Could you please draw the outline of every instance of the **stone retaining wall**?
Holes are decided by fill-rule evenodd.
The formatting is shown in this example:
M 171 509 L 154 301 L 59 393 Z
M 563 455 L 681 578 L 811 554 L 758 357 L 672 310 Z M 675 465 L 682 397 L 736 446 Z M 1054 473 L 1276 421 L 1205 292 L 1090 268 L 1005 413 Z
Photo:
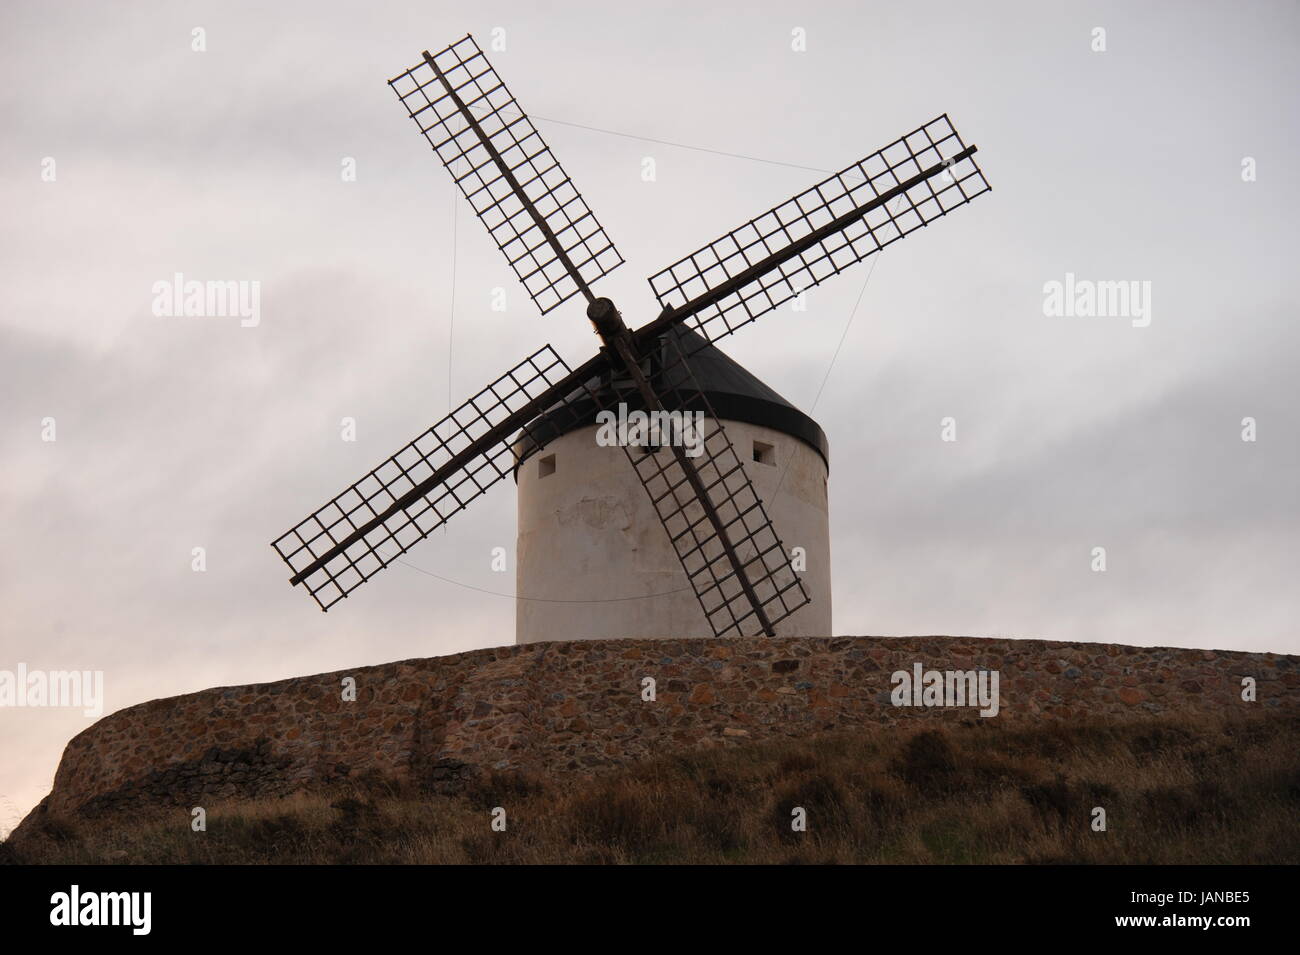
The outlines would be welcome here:
M 442 788 L 485 768 L 547 774 L 583 773 L 684 748 L 793 737 L 863 725 L 930 719 L 979 720 L 972 708 L 894 707 L 890 702 L 891 674 L 919 663 L 926 669 L 999 671 L 1000 720 L 1119 718 L 1295 706 L 1300 702 L 1300 658 L 1288 655 L 1016 640 L 942 637 L 573 641 L 496 648 L 239 687 L 217 688 L 133 706 L 105 717 L 73 739 L 64 752 L 51 793 L 30 817 L 89 815 L 108 810 L 286 793 L 368 775 Z M 1257 703 L 1241 700 L 1243 677 L 1257 680 Z M 346 677 L 356 680 L 356 702 L 341 699 Z M 642 701 L 645 677 L 656 680 L 656 700 Z

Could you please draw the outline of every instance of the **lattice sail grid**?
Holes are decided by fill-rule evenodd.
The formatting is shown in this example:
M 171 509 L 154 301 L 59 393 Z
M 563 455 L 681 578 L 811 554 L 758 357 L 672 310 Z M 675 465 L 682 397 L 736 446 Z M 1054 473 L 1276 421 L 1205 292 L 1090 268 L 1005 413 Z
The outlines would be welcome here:
M 725 431 L 690 370 L 674 337 L 663 338 L 661 351 L 652 364 L 651 383 L 667 410 L 699 410 L 705 417 L 699 456 L 686 458 L 697 474 L 741 565 L 744 576 L 769 622 L 773 625 L 811 602 L 769 517 Z M 625 451 L 648 494 L 715 635 L 757 636 L 764 632 L 756 610 L 682 464 L 670 447 L 625 446 Z
M 388 82 L 449 172 L 543 314 L 550 311 L 624 262 L 570 179 L 470 35 L 441 51 Z M 544 229 L 529 210 L 530 203 L 544 222 Z M 549 231 L 559 249 L 546 237 Z
M 704 298 L 751 269 L 759 271 L 715 300 L 702 303 L 688 321 L 709 340 L 714 342 L 809 289 L 991 189 L 971 155 L 953 163 L 861 216 L 857 216 L 801 251 L 791 251 L 799 242 L 918 175 L 962 153 L 967 148 L 944 114 L 750 221 L 648 279 L 661 306 L 679 308 Z
M 564 401 L 537 414 L 557 396 L 550 394 L 570 370 L 549 345 L 524 360 L 275 541 L 273 546 L 324 611 L 370 578 L 513 470 L 514 462 L 511 440 L 520 428 L 513 425 L 483 450 L 470 456 L 424 493 L 415 495 L 415 489 L 480 441 L 521 415 L 529 432 L 535 427 L 552 434 L 569 407 Z

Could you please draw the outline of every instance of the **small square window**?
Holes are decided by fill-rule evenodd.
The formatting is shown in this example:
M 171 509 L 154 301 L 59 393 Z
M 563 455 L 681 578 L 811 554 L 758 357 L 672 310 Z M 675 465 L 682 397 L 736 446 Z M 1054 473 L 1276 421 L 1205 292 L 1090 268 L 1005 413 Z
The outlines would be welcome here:
M 773 466 L 776 464 L 775 453 L 775 447 L 771 444 L 758 441 L 754 441 L 753 445 L 752 460 L 758 463 Z
M 556 456 L 552 454 L 540 458 L 538 464 L 538 477 L 543 478 L 555 473 L 556 467 Z

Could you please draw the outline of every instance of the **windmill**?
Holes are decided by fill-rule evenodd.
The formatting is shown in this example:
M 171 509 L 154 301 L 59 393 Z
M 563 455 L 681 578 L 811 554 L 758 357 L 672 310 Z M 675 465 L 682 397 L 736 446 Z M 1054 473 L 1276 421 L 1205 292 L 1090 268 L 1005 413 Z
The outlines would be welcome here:
M 272 543 L 292 572 L 290 584 L 301 585 L 326 611 L 512 472 L 523 446 L 532 452 L 615 399 L 656 415 L 691 409 L 702 413 L 707 426 L 693 454 L 679 441 L 650 439 L 622 444 L 715 635 L 775 635 L 775 626 L 810 600 L 739 458 L 693 369 L 692 359 L 726 336 L 991 188 L 945 113 L 692 253 L 648 279 L 661 311 L 635 331 L 627 326 L 613 302 L 594 293 L 591 285 L 623 263 L 622 256 L 471 36 L 467 36 L 388 81 L 404 108 L 450 173 L 543 315 L 579 294 L 602 345 L 596 355 L 573 369 L 548 344 L 519 363 Z

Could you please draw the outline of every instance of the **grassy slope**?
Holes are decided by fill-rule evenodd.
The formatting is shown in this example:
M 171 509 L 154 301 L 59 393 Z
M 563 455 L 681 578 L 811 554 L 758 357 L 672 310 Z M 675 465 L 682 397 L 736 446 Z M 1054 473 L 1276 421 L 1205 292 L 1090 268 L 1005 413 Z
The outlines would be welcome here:
M 662 758 L 590 780 L 547 782 L 510 777 L 482 778 L 460 796 L 396 792 L 378 783 L 340 793 L 210 807 L 207 833 L 192 833 L 183 808 L 156 818 L 52 824 L 47 837 L 23 847 L 0 846 L 0 857 L 10 862 L 394 863 L 1300 863 L 1300 714 L 1236 719 L 1007 728 L 984 723 L 929 729 L 878 728 L 796 742 L 717 748 Z M 808 832 L 790 832 L 790 809 L 798 805 L 808 810 Z M 1093 832 L 1089 826 L 1093 806 L 1107 809 L 1108 832 Z M 490 809 L 507 809 L 508 832 L 490 831 Z

